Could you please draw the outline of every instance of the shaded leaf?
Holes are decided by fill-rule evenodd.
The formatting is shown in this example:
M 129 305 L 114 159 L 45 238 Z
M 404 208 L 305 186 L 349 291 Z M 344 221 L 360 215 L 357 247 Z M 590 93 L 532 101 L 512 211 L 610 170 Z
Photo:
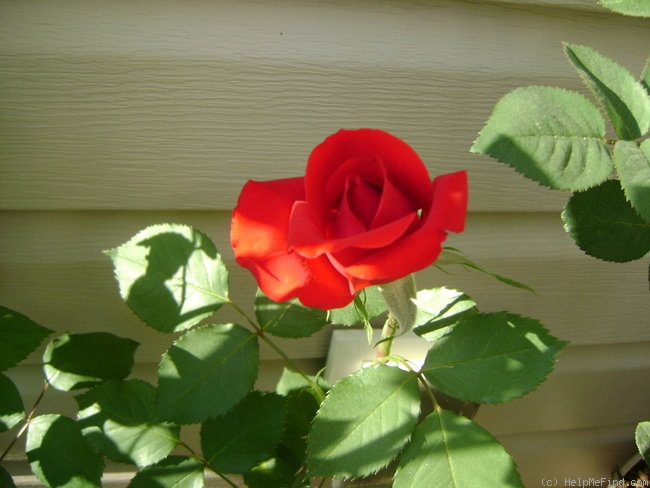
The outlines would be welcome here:
M 291 338 L 300 338 L 309 336 L 323 328 L 327 323 L 327 312 L 323 310 L 303 306 L 296 298 L 291 300 L 279 303 L 272 300 L 258 290 L 255 300 L 255 314 L 260 325 L 264 331 L 276 336 Z
M 179 430 L 177 426 L 159 421 L 155 409 L 157 392 L 155 387 L 141 380 L 111 381 L 100 385 L 78 399 L 82 409 L 79 413 L 80 421 L 84 435 L 89 442 L 114 461 L 129 463 L 142 467 L 154 464 L 167 457 L 178 444 Z
M 480 403 L 501 403 L 523 396 L 538 386 L 553 369 L 559 352 L 566 343 L 555 338 L 536 320 L 505 312 L 485 314 L 476 314 L 466 317 L 435 342 L 427 354 L 422 370 L 425 377 L 436 389 L 461 400 Z
M 30 354 L 35 351 L 45 338 L 49 336 L 53 331 L 36 323 L 24 315 L 4 307 L 0 306 L 0 371 L 4 371 L 16 365 Z
M 620 184 L 617 180 L 609 180 L 595 188 L 575 194 L 568 200 L 562 213 L 564 227 L 579 248 L 589 255 L 603 260 L 615 262 L 626 262 L 641 258 L 650 251 L 650 224 L 644 221 L 626 199 Z
M 42 483 L 49 487 L 84 488 L 100 487 L 103 468 L 103 461 L 100 455 L 95 452 L 85 440 L 77 423 L 71 419 L 60 415 L 50 414 L 34 418 L 30 423 L 27 433 L 26 452 L 32 471 Z
M 134 313 L 150 326 L 162 332 L 180 331 L 191 327 L 210 315 L 228 301 L 228 272 L 213 242 L 204 234 L 188 226 L 172 224 L 162 224 L 146 228 L 123 245 L 105 252 L 112 259 L 116 278 L 118 282 L 121 296 Z
M 286 415 L 286 400 L 278 394 L 254 391 L 247 395 L 236 407 L 222 416 L 203 422 L 201 430 L 201 445 L 204 456 L 209 466 L 217 472 L 226 473 L 242 473 L 248 471 L 261 461 L 268 459 L 279 442 L 285 427 Z
M 577 191 L 592 187 L 607 179 L 612 171 L 611 157 L 605 142 L 605 123 L 597 108 L 580 94 L 559 88 L 532 86 L 517 89 L 503 97 L 496 105 L 487 123 L 472 147 L 471 152 L 485 154 L 511 166 L 525 176 L 551 188 Z
M 431 289 L 418 291 L 415 303 L 418 310 L 418 314 L 414 331 L 418 335 L 429 341 L 433 342 L 444 333 L 449 326 L 453 325 L 466 315 L 470 315 L 477 312 L 476 303 L 465 294 L 459 291 L 442 287 Z
M 128 488 L 202 488 L 204 485 L 204 476 L 203 465 L 194 459 L 182 456 L 171 456 L 155 465 L 149 466 L 139 471 L 128 486 Z
M 644 218 L 646 222 L 650 223 L 650 140 L 646 140 L 638 147 L 635 142 L 621 141 L 617 142 L 614 149 L 614 162 L 620 178 L 620 181 L 627 199 L 638 213 Z
M 2 465 L 0 465 L 0 487 L 5 488 L 16 488 L 16 486 L 10 474 L 4 469 Z
M 643 17 L 650 17 L 650 3 L 646 0 L 600 0 L 599 4 L 615 12 L 625 15 Z
M 650 96 L 630 72 L 619 64 L 589 47 L 565 43 L 564 47 L 568 58 L 578 71 L 585 83 L 602 105 L 609 116 L 618 137 L 625 140 L 633 140 L 646 134 L 650 128 Z
M 43 365 L 44 374 L 49 384 L 60 390 L 67 391 L 91 386 L 104 380 L 126 378 L 130 373 L 134 363 L 134 353 L 139 344 L 131 339 L 119 337 L 113 334 L 104 332 L 90 332 L 92 333 L 65 334 L 55 339 L 49 343 L 43 355 Z
M 514 462 L 502 446 L 488 432 L 468 419 L 447 410 L 436 409 L 416 429 L 410 442 L 400 458 L 394 481 L 393 488 L 524 488 Z
M 635 431 L 635 438 L 638 449 L 640 453 L 646 462 L 646 463 L 650 463 L 650 421 L 645 421 L 638 424 Z
M 25 414 L 23 402 L 20 393 L 11 379 L 0 373 L 0 433 L 10 430 L 21 422 L 25 418 Z
M 224 414 L 242 399 L 252 388 L 257 377 L 259 365 L 259 348 L 257 336 L 240 325 L 232 324 L 218 324 L 205 326 L 189 331 L 173 344 L 163 356 L 159 369 L 159 390 L 158 409 L 163 419 L 179 423 L 197 423 Z
M 308 473 L 312 476 L 355 477 L 366 476 L 387 465 L 400 451 L 408 440 L 417 422 L 420 409 L 420 394 L 416 376 L 403 370 L 385 365 L 376 365 L 361 370 L 340 380 L 331 389 L 316 416 L 308 440 Z

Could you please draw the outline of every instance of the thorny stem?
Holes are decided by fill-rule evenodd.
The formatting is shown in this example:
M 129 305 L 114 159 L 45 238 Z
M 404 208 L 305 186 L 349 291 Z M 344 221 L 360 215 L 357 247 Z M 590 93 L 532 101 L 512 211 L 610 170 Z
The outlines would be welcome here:
M 39 395 L 35 401 L 32 407 L 23 424 L 10 443 L 0 457 L 0 461 L 1 463 L 11 450 L 18 440 L 27 429 L 35 413 L 38 406 L 42 400 L 45 394 L 49 387 L 49 383 L 44 381 L 44 384 Z

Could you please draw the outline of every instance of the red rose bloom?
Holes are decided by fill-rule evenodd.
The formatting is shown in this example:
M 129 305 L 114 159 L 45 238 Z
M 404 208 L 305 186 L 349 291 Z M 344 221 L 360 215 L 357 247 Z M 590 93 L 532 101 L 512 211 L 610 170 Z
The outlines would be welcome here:
M 317 146 L 310 155 L 304 177 L 258 182 L 249 180 L 243 188 L 232 217 L 231 238 L 237 263 L 251 270 L 263 292 L 277 302 L 296 297 L 306 306 L 328 309 L 341 307 L 351 302 L 356 292 L 368 286 L 390 282 L 427 267 L 435 261 L 448 231 L 459 232 L 464 228 L 467 204 L 467 177 L 464 171 L 438 176 L 432 182 L 425 166 L 413 149 L 401 140 L 383 131 L 370 129 L 340 130 Z

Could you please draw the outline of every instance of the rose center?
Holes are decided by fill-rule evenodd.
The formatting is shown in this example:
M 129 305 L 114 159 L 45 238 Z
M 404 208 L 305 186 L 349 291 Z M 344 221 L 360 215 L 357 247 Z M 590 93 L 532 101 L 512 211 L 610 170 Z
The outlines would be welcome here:
M 382 192 L 382 188 L 374 183 L 357 176 L 353 176 L 349 178 L 344 197 L 350 210 L 357 219 L 362 223 L 366 230 L 370 229 L 371 225 L 376 214 L 381 200 Z

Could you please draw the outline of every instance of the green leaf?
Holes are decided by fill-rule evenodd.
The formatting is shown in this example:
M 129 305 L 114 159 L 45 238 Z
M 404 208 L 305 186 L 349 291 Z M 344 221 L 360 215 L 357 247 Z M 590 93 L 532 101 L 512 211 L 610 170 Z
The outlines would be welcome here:
M 650 421 L 645 421 L 639 423 L 636 428 L 635 433 L 635 438 L 638 449 L 640 453 L 646 462 L 646 463 L 650 463 Z
M 35 417 L 30 423 L 28 430 L 26 444 L 26 452 L 32 471 L 42 483 L 49 487 L 83 488 L 100 487 L 103 469 L 103 461 L 100 455 L 95 452 L 83 437 L 80 427 L 75 421 L 64 416 L 52 414 Z
M 447 328 L 456 323 L 462 318 L 477 312 L 477 308 L 475 302 L 462 292 L 444 287 L 418 291 L 415 303 L 418 310 L 418 314 L 414 331 L 418 335 L 429 341 L 434 341 L 446 332 Z
M 617 142 L 614 149 L 614 163 L 618 172 L 625 195 L 627 199 L 638 213 L 644 218 L 646 222 L 650 223 L 650 139 L 643 141 L 639 148 L 634 142 L 622 141 Z
M 285 368 L 276 386 L 276 393 L 285 396 L 289 395 L 292 393 L 307 389 L 312 393 L 311 386 L 301 374 L 295 371 Z M 324 390 L 328 390 L 332 386 L 320 376 L 308 376 Z
M 420 409 L 420 394 L 416 376 L 403 370 L 385 365 L 375 365 L 361 370 L 340 380 L 332 387 L 315 418 L 308 440 L 308 473 L 312 476 L 355 477 L 366 476 L 387 465 L 400 451 L 408 440 L 417 422 Z
M 480 403 L 501 403 L 520 397 L 536 388 L 553 369 L 559 352 L 566 343 L 555 338 L 536 320 L 505 312 L 485 314 L 474 314 L 463 319 L 446 334 L 435 342 L 427 354 L 422 370 L 425 377 L 436 389 L 461 400 Z
M 650 17 L 650 3 L 646 0 L 600 0 L 599 4 L 615 12 L 625 15 L 643 17 Z
M 257 377 L 259 366 L 259 347 L 256 335 L 238 324 L 219 324 L 205 326 L 189 331 L 173 344 L 165 354 L 159 367 L 159 389 L 158 410 L 164 419 L 179 423 L 197 423 L 224 414 L 245 397 L 252 388 Z
M 0 373 L 0 433 L 8 431 L 17 425 L 25 418 L 25 414 L 23 402 L 20 393 L 11 379 Z
M 327 323 L 327 312 L 323 310 L 307 307 L 301 304 L 296 298 L 285 302 L 279 303 L 272 300 L 258 290 L 255 300 L 255 313 L 258 321 L 264 331 L 275 336 L 291 338 L 300 338 L 309 336 L 323 328 Z
M 605 142 L 605 123 L 597 108 L 580 94 L 559 88 L 534 86 L 520 88 L 508 94 L 497 103 L 486 125 L 472 147 L 471 152 L 485 154 L 511 166 L 525 176 L 541 184 L 552 188 L 578 191 L 597 185 L 608 178 L 612 171 L 611 157 Z
M 272 393 L 265 393 L 254 391 L 241 401 L 238 405 L 223 416 L 204 422 L 201 429 L 201 443 L 203 454 L 209 466 L 217 472 L 226 473 L 242 473 L 249 470 L 261 461 L 268 459 L 279 442 L 285 427 L 286 405 L 285 399 L 279 395 Z
M 24 315 L 4 307 L 0 306 L 0 371 L 4 371 L 16 365 L 36 350 L 43 340 L 50 335 L 53 331 L 42 326 L 36 323 Z
M 609 116 L 618 137 L 625 140 L 633 140 L 646 134 L 650 128 L 650 96 L 643 87 L 628 70 L 609 58 L 604 56 L 590 47 L 565 43 L 564 47 L 568 58 L 578 71 L 587 86 L 602 105 Z
M 131 339 L 119 337 L 110 333 L 100 332 L 65 334 L 55 339 L 49 343 L 43 355 L 44 373 L 49 384 L 60 390 L 67 391 L 91 386 L 104 380 L 126 378 L 130 373 L 134 363 L 134 353 L 139 344 Z
M 182 225 L 163 224 L 151 226 L 140 232 L 126 243 L 114 249 L 105 252 L 112 260 L 121 295 L 132 311 L 151 327 L 163 332 L 180 331 L 191 327 L 210 315 L 228 301 L 228 273 L 220 255 L 211 240 L 198 230 Z
M 155 407 L 157 392 L 156 388 L 142 380 L 129 380 L 123 382 L 115 381 L 105 382 L 81 397 L 79 405 L 84 407 L 79 414 L 83 428 L 83 433 L 89 442 L 100 449 L 108 457 L 115 461 L 129 463 L 142 467 L 154 464 L 167 457 L 178 444 L 180 430 L 177 426 L 160 422 L 157 418 Z
M 0 465 L 0 487 L 5 488 L 16 488 L 16 486 L 10 474 L 4 469 L 2 465 Z
M 610 180 L 595 188 L 573 195 L 566 204 L 562 216 L 565 230 L 570 234 L 579 248 L 589 255 L 603 260 L 615 262 L 626 262 L 642 258 L 650 251 L 650 225 L 642 219 L 626 199 L 620 183 L 614 180 Z
M 155 465 L 147 467 L 139 471 L 128 486 L 128 488 L 203 488 L 204 484 L 204 474 L 202 464 L 195 460 L 184 456 L 171 456 Z
M 641 77 L 641 82 L 644 87 L 645 87 L 646 91 L 650 94 L 650 58 L 649 58 L 646 63 L 644 70 Z
M 416 429 L 411 440 L 400 459 L 392 488 L 524 488 L 514 462 L 502 446 L 488 432 L 468 419 L 447 410 L 436 409 Z
M 244 479 L 248 488 L 285 488 L 289 487 L 302 488 L 310 488 L 309 482 L 305 480 L 301 483 L 296 484 L 296 477 L 297 475 L 295 466 L 281 457 L 275 457 L 264 461 L 256 466 L 250 471 L 244 474 Z
M 337 309 L 330 310 L 329 322 L 340 325 L 350 326 L 362 323 L 368 323 L 373 319 L 387 312 L 387 307 L 383 299 L 380 289 L 376 286 L 372 286 L 364 289 L 355 295 L 354 301 L 345 307 Z

